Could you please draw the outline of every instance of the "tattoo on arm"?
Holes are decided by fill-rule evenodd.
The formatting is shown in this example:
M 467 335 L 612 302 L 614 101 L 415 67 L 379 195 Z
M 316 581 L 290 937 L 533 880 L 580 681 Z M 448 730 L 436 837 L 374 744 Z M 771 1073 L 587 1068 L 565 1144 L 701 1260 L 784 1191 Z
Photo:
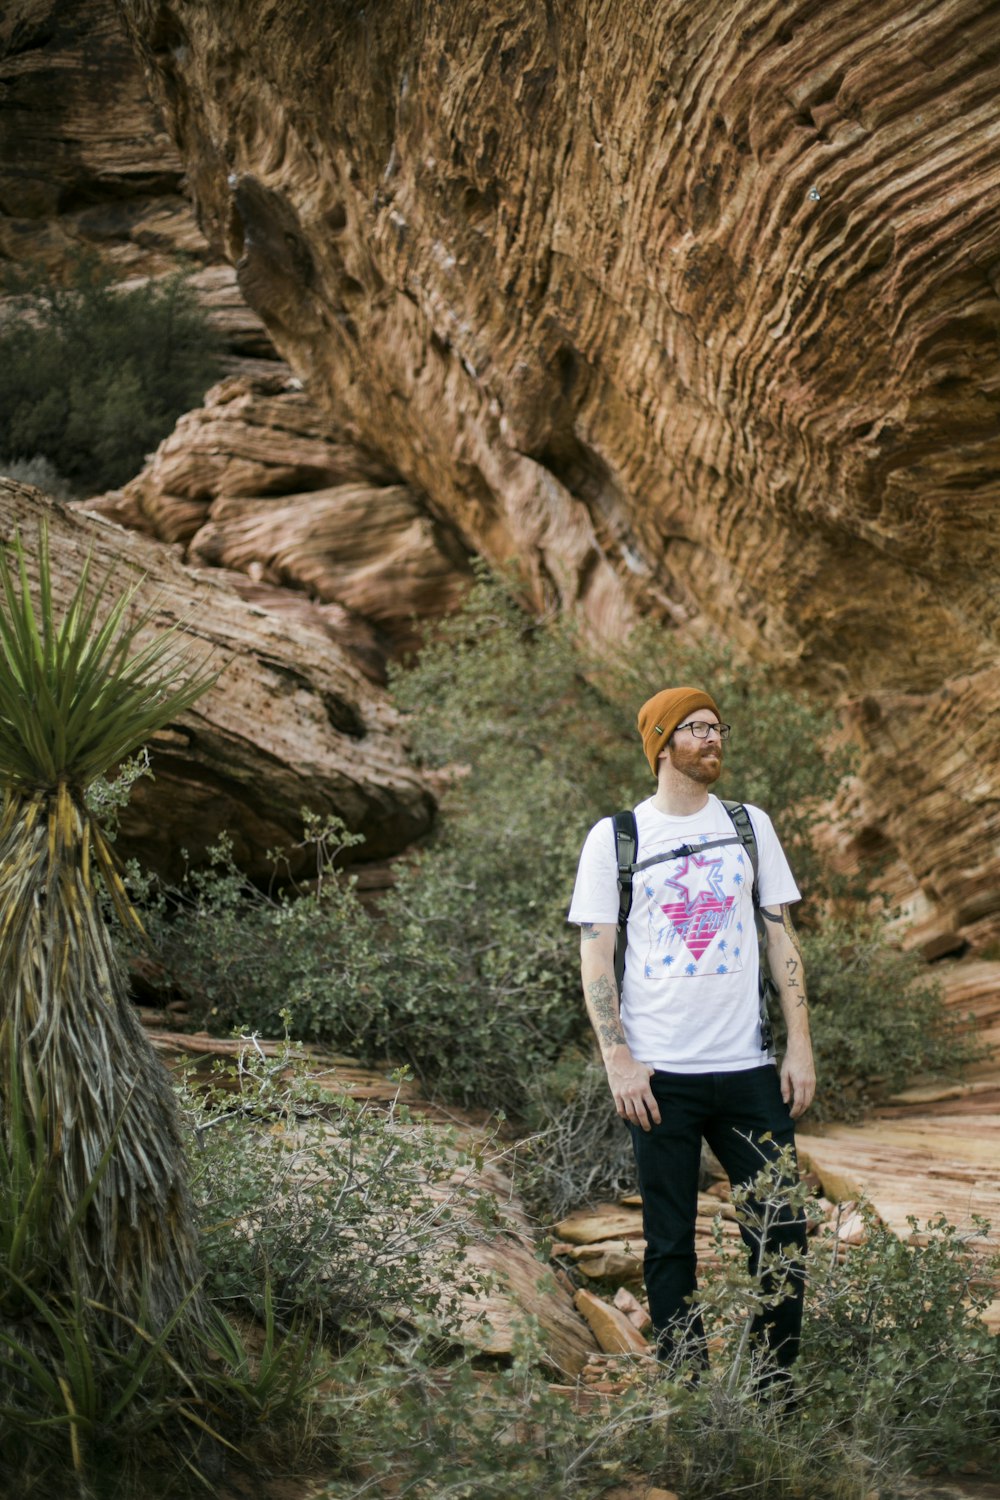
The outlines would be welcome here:
M 587 995 L 595 1029 L 602 1047 L 624 1044 L 626 1039 L 623 1031 L 617 1009 L 615 990 L 606 975 L 602 975 L 588 986 Z
M 782 904 L 777 914 L 760 907 L 760 914 L 768 922 L 781 926 L 789 941 L 795 956 L 786 958 L 784 967 L 786 988 L 795 999 L 799 1008 L 807 1005 L 802 983 L 802 958 L 801 951 L 792 921 L 788 904 Z
M 801 952 L 788 905 L 784 904 L 781 908 L 781 919 L 782 925 L 789 939 L 796 954 L 801 962 Z
M 802 986 L 802 955 L 788 905 L 784 903 L 781 908 L 781 922 L 795 955 L 786 959 L 785 965 L 789 990 L 797 995 L 797 1007 L 804 1007 L 808 1003 Z
M 585 942 L 592 941 L 598 938 L 599 934 L 593 924 L 589 923 L 582 923 L 580 931 L 581 942 Z

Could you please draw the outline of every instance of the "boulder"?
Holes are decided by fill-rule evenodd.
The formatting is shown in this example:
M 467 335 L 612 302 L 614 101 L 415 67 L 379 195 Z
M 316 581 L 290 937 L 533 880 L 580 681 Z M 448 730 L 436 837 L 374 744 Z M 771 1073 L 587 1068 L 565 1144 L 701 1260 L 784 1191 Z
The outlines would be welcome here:
M 648 1352 L 649 1344 L 623 1311 L 582 1287 L 576 1294 L 574 1301 L 577 1309 L 587 1321 L 601 1349 L 607 1353 L 616 1354 L 642 1354 Z
M 196 657 L 217 663 L 220 678 L 188 713 L 156 736 L 151 744 L 153 777 L 138 780 L 123 818 L 118 847 L 124 857 L 139 849 L 146 865 L 177 875 L 187 850 L 195 860 L 224 830 L 231 834 L 236 861 L 252 875 L 266 877 L 271 870 L 266 851 L 280 845 L 291 850 L 302 835 L 302 809 L 340 815 L 350 828 L 365 835 L 364 854 L 376 859 L 401 850 L 428 830 L 435 805 L 429 791 L 406 757 L 402 719 L 317 620 L 295 619 L 247 601 L 227 585 L 224 574 L 188 569 L 161 545 L 102 519 L 51 501 L 31 487 L 0 478 L 0 526 L 7 537 L 19 528 L 30 550 L 39 522 L 48 521 L 56 598 L 68 598 L 89 555 L 97 578 L 110 570 L 116 583 L 139 583 L 138 603 L 154 607 L 150 631 L 182 620 Z M 292 852 L 292 862 L 310 860 L 311 851 Z

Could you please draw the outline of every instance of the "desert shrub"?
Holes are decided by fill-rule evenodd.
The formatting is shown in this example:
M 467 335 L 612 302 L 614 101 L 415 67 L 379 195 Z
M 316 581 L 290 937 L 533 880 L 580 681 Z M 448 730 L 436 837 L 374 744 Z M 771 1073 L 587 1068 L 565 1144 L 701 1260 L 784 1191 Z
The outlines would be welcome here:
M 918 955 L 905 953 L 890 945 L 878 918 L 860 911 L 854 917 L 825 917 L 818 925 L 800 933 L 810 1004 L 811 1025 L 820 1087 L 809 1118 L 849 1120 L 862 1116 L 873 1103 L 907 1086 L 921 1073 L 960 1076 L 963 1068 L 983 1053 L 966 1021 L 944 1010 L 940 981 Z
M 8 1494 L 72 1495 L 75 1500 L 130 1500 L 211 1492 L 233 1468 L 253 1472 L 308 1460 L 329 1471 L 341 1439 L 335 1412 L 319 1396 L 351 1345 L 406 1339 L 405 1326 L 420 1327 L 428 1351 L 462 1347 L 455 1319 L 471 1317 L 489 1279 L 465 1258 L 471 1240 L 496 1232 L 500 1212 L 476 1177 L 489 1144 L 462 1146 L 450 1131 L 414 1120 L 398 1101 L 383 1109 L 357 1104 L 307 1076 L 290 1048 L 269 1056 L 249 1037 L 239 1058 L 202 1080 L 194 1072 L 180 1088 L 204 1274 L 194 1318 L 182 1307 L 170 1325 L 151 1329 L 140 1307 L 134 1320 L 121 1317 L 121 1337 L 108 1337 L 107 1311 L 80 1294 L 54 1295 L 33 1255 L 33 1221 L 47 1213 L 44 1187 L 28 1154 L 0 1153 L 0 1484 Z
M 72 500 L 75 495 L 74 488 L 62 476 L 48 458 L 37 455 L 31 458 L 10 458 L 0 455 L 0 475 L 36 487 L 52 498 L 62 501 Z
M 383 1056 L 386 1042 L 385 1000 L 380 976 L 384 963 L 384 943 L 371 916 L 359 900 L 353 878 L 336 867 L 342 852 L 361 842 L 337 817 L 322 820 L 304 813 L 304 844 L 315 850 L 316 878 L 303 885 L 276 882 L 286 867 L 275 852 L 275 889 L 266 891 L 252 884 L 234 863 L 230 841 L 224 837 L 208 853 L 206 865 L 190 870 L 179 884 L 166 884 L 132 870 L 133 891 L 143 904 L 149 935 L 165 977 L 187 1000 L 196 1024 L 218 1031 L 246 1028 L 274 1038 L 284 1034 L 286 1014 L 296 1037 L 342 1047 L 365 1057 Z
M 613 1108 L 603 1063 L 574 1050 L 549 1070 L 528 1080 L 525 1125 L 530 1133 L 522 1180 L 522 1192 L 540 1220 L 552 1224 L 580 1206 L 615 1200 L 638 1189 L 630 1133 Z
M 20 314 L 9 318 L 0 332 L 0 450 L 14 460 L 46 460 L 64 480 L 82 491 L 121 485 L 139 471 L 146 455 L 170 432 L 177 418 L 199 401 L 220 370 L 219 345 L 183 275 L 121 291 L 91 259 L 76 263 L 68 287 L 41 278 L 23 296 Z
M 248 1037 L 235 1063 L 218 1066 L 208 1084 L 193 1077 L 185 1089 L 186 1117 L 192 1136 L 193 1193 L 202 1230 L 201 1249 L 207 1292 L 216 1306 L 241 1307 L 260 1316 L 268 1299 L 283 1323 L 306 1316 L 324 1326 L 327 1336 L 376 1320 L 388 1325 L 418 1315 L 445 1331 L 486 1282 L 465 1259 L 465 1248 L 499 1218 L 496 1202 L 475 1180 L 489 1144 L 461 1147 L 453 1132 L 414 1118 L 398 1098 L 386 1107 L 358 1103 L 336 1089 L 336 1078 L 306 1077 L 303 1063 L 286 1046 L 270 1058 Z
M 990 1228 L 980 1220 L 964 1233 L 939 1216 L 921 1227 L 911 1216 L 912 1239 L 906 1242 L 863 1207 L 866 1239 L 842 1258 L 831 1235 L 814 1244 L 804 1340 L 807 1355 L 802 1372 L 812 1403 L 825 1405 L 853 1442 L 902 1457 L 907 1464 L 955 1467 L 970 1459 L 994 1463 L 1000 1438 L 1000 1345 L 980 1316 L 994 1294 L 992 1283 L 1000 1271 L 1000 1256 L 981 1250 Z M 981 1245 L 975 1254 L 969 1244 L 973 1238 Z
M 51 1241 L 53 1169 L 21 1117 L 0 1147 L 0 1487 L 4 1494 L 70 1496 L 77 1500 L 133 1500 L 209 1490 L 224 1454 L 244 1444 L 258 1456 L 275 1456 L 302 1427 L 306 1405 L 324 1373 L 314 1330 L 277 1331 L 269 1289 L 263 1290 L 261 1334 L 250 1353 L 240 1331 L 195 1282 L 166 1322 L 158 1313 L 154 1274 L 145 1273 L 128 1312 L 96 1300 L 60 1273 Z M 106 1157 L 82 1189 L 81 1214 L 107 1168 Z
M 487 1373 L 465 1356 L 442 1361 L 440 1346 L 419 1332 L 391 1342 L 381 1332 L 354 1347 L 338 1368 L 334 1405 L 346 1463 L 324 1491 L 329 1500 L 350 1500 L 377 1491 L 423 1497 L 511 1497 L 529 1492 L 543 1500 L 595 1497 L 640 1478 L 698 1500 L 799 1500 L 803 1493 L 838 1500 L 901 1492 L 909 1475 L 930 1463 L 952 1467 L 978 1456 L 986 1464 L 997 1437 L 998 1349 L 977 1315 L 986 1298 L 962 1235 L 942 1224 L 908 1246 L 869 1218 L 869 1240 L 842 1256 L 832 1235 L 813 1238 L 804 1348 L 796 1372 L 795 1403 L 787 1405 L 787 1388 L 762 1386 L 746 1334 L 757 1307 L 781 1294 L 781 1276 L 792 1264 L 761 1266 L 779 1279 L 765 1292 L 761 1276 L 748 1273 L 744 1248 L 719 1239 L 720 1263 L 704 1277 L 700 1301 L 712 1347 L 711 1365 L 698 1384 L 648 1358 L 621 1359 L 613 1372 L 619 1384 L 611 1398 L 574 1401 L 564 1385 L 551 1385 L 547 1353 L 531 1320 L 525 1319 L 510 1366 Z M 783 1185 L 781 1162 L 766 1166 L 753 1188 L 766 1214 L 803 1188 Z

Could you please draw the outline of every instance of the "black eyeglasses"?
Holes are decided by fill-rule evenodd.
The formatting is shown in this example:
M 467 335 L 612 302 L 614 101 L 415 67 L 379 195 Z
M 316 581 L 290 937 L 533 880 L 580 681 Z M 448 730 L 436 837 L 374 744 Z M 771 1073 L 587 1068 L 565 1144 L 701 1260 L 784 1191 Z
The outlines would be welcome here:
M 717 724 L 706 721 L 691 721 L 677 726 L 676 732 L 683 729 L 689 729 L 697 739 L 707 739 L 713 732 L 717 733 L 723 742 L 728 740 L 731 732 L 731 726 L 727 724 Z

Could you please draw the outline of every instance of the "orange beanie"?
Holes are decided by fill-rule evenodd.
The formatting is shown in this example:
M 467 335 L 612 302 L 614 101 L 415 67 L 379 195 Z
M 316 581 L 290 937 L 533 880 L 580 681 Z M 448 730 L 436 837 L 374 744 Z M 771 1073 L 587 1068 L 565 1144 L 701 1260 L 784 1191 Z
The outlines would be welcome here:
M 657 761 L 674 729 L 692 711 L 698 708 L 709 708 L 721 719 L 718 708 L 712 698 L 702 690 L 686 686 L 661 690 L 640 707 L 637 721 L 645 752 L 654 776 L 658 775 Z

